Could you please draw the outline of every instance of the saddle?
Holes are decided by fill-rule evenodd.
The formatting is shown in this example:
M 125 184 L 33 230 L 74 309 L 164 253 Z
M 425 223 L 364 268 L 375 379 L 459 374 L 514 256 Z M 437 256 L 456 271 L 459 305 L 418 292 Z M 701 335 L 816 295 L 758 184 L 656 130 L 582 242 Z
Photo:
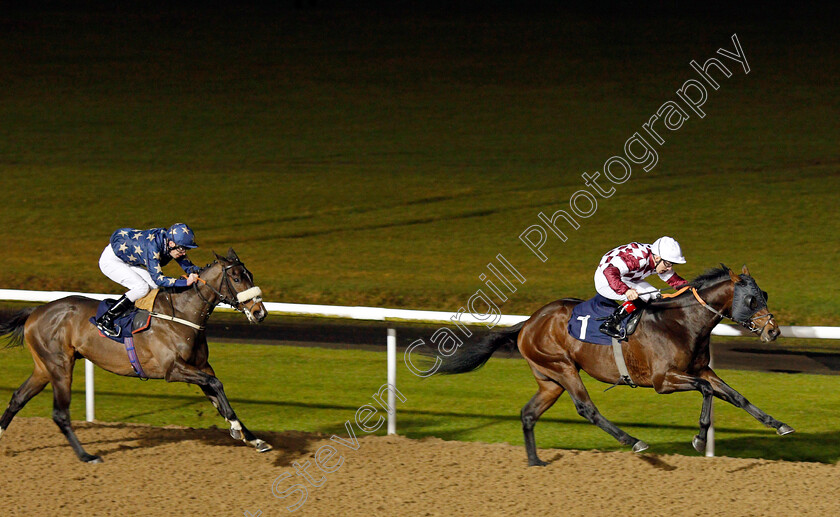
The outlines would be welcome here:
M 567 331 L 570 336 L 584 342 L 603 345 L 612 345 L 612 338 L 600 332 L 598 321 L 605 319 L 611 315 L 619 305 L 615 302 L 597 293 L 593 298 L 578 304 L 573 310 L 569 320 Z M 622 322 L 622 328 L 624 332 L 624 341 L 635 332 L 644 310 L 644 306 L 641 306 Z
M 101 331 L 100 334 L 124 345 L 126 339 L 137 333 L 141 332 L 149 328 L 151 320 L 151 315 L 149 311 L 135 308 L 122 316 L 114 320 L 115 327 L 120 331 L 117 337 L 106 336 Z M 105 299 L 98 305 L 96 316 L 88 320 L 95 326 L 97 321 L 117 300 L 112 299 Z
M 139 299 L 135 303 L 135 308 L 114 320 L 115 325 L 120 331 L 119 335 L 116 337 L 105 336 L 101 331 L 100 335 L 124 344 L 126 338 L 130 337 L 134 334 L 141 332 L 149 328 L 151 319 L 151 314 L 159 289 L 153 289 L 145 296 Z M 95 327 L 97 318 L 98 319 L 114 304 L 116 300 L 110 299 L 105 299 L 98 305 L 96 316 L 89 320 Z
M 119 335 L 115 337 L 107 336 L 100 331 L 99 334 L 125 346 L 129 361 L 137 376 L 142 380 L 148 379 L 137 356 L 132 336 L 149 328 L 152 317 L 151 313 L 159 289 L 154 289 L 149 294 L 135 302 L 135 309 L 114 320 L 115 327 L 120 330 Z M 117 300 L 107 299 L 100 302 L 95 317 L 88 320 L 95 326 L 97 321 Z

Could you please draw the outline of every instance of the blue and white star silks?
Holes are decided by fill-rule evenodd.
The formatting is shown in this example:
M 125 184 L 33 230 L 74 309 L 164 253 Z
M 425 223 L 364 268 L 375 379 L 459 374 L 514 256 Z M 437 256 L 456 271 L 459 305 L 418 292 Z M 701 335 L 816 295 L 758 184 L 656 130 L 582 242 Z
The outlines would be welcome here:
M 155 228 L 147 230 L 139 230 L 128 228 L 121 228 L 113 233 L 110 240 L 110 245 L 117 257 L 129 265 L 146 268 L 157 285 L 161 287 L 186 287 L 186 279 L 167 277 L 161 273 L 162 267 L 167 265 L 172 259 L 168 252 L 168 228 Z M 187 274 L 198 273 L 200 269 L 185 257 L 175 260 Z

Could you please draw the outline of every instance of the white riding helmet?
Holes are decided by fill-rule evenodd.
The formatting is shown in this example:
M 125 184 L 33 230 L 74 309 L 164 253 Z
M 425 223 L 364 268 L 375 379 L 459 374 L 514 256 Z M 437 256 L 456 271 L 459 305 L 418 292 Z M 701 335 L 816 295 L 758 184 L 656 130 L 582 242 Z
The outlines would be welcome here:
M 672 263 L 681 264 L 686 263 L 686 259 L 682 254 L 679 243 L 673 238 L 668 236 L 663 236 L 655 241 L 652 245 L 652 251 L 662 259 Z

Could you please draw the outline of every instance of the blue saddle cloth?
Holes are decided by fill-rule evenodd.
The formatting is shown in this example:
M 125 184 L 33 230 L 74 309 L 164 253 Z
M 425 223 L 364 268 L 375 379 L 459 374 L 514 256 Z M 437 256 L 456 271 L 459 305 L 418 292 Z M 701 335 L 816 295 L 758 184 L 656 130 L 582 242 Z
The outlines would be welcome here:
M 569 321 L 567 330 L 570 336 L 581 341 L 595 344 L 606 345 L 612 345 L 612 338 L 609 336 L 600 332 L 599 328 L 603 322 L 598 320 L 610 316 L 618 306 L 616 302 L 606 298 L 597 293 L 593 298 L 577 305 L 573 310 Z M 626 320 L 620 326 L 624 328 Z
M 151 316 L 148 311 L 135 309 L 114 320 L 115 325 L 120 331 L 120 335 L 116 337 L 105 336 L 115 341 L 124 344 L 126 338 L 130 337 L 134 334 L 147 329 L 150 324 Z M 105 299 L 98 305 L 96 316 L 88 320 L 95 325 L 97 320 L 117 301 L 113 299 Z M 105 335 L 100 332 L 100 335 Z

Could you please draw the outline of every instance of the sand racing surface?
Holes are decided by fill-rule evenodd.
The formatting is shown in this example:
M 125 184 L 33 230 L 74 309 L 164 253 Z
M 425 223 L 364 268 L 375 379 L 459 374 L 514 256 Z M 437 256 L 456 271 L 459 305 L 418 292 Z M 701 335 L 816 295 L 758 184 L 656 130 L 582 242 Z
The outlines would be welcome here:
M 323 435 L 295 432 L 257 433 L 276 447 L 263 455 L 231 439 L 223 429 L 159 428 L 132 424 L 75 422 L 78 434 L 87 451 L 103 456 L 103 464 L 91 465 L 79 462 L 51 420 L 43 418 L 16 418 L 0 441 L 0 514 L 4 516 L 238 516 L 249 515 L 263 517 L 290 515 L 287 506 L 303 503 L 293 515 L 403 516 L 464 515 L 771 515 L 839 515 L 840 501 L 836 496 L 840 473 L 838 465 L 727 458 L 712 458 L 612 452 L 541 450 L 541 457 L 552 462 L 547 468 L 526 468 L 523 446 L 454 442 L 435 439 L 413 440 L 402 437 L 360 436 L 354 450 Z M 343 460 L 337 469 L 326 475 L 314 466 L 314 453 L 324 445 L 333 445 Z M 277 479 L 277 494 L 300 482 L 307 486 L 307 496 L 291 491 L 285 500 L 273 496 L 272 485 Z M 294 473 L 293 461 L 303 466 L 308 460 L 311 479 L 322 486 L 315 488 Z M 321 464 L 336 467 L 337 455 Z

